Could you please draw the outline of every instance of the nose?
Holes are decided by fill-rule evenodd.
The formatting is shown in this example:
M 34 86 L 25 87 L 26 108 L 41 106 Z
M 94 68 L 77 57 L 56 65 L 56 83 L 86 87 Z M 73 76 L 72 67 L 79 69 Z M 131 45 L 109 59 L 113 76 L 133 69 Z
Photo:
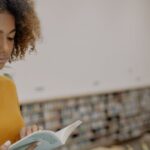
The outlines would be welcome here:
M 2 39 L 1 37 L 0 44 L 0 51 L 5 54 L 6 53 L 8 53 L 9 48 L 7 38 L 3 37 Z

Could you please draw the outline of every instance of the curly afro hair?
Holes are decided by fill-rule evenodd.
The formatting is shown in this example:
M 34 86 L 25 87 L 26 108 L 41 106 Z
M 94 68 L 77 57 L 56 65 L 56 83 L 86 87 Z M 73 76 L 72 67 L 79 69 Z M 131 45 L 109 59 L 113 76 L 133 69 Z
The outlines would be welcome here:
M 41 35 L 40 30 L 40 23 L 34 8 L 34 4 L 32 0 L 0 0 L 0 13 L 7 11 L 15 17 L 16 29 L 16 33 L 15 37 L 14 48 L 12 52 L 11 57 L 9 61 L 12 62 L 12 61 L 24 58 L 25 55 L 28 50 L 30 52 L 35 51 L 35 45 L 36 41 L 40 38 Z

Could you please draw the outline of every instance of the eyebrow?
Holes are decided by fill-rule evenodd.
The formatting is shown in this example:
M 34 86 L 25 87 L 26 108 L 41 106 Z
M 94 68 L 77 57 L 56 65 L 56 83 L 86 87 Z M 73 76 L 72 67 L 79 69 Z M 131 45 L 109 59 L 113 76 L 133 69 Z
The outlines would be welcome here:
M 10 31 L 9 34 L 16 32 L 16 29 L 14 29 Z
M 10 34 L 16 32 L 16 29 L 12 29 L 8 34 Z M 0 32 L 0 33 L 4 33 L 1 29 Z

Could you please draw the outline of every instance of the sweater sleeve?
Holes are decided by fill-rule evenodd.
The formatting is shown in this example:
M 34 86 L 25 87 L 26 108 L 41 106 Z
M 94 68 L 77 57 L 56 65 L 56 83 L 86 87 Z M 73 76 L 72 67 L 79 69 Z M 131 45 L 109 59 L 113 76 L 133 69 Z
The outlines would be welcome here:
M 21 129 L 24 125 L 24 122 L 21 114 L 19 105 L 18 100 L 17 92 L 16 91 L 16 87 L 14 83 L 11 79 L 9 79 L 6 77 L 0 77 L 0 113 L 0 144 L 1 144 L 8 140 L 11 140 L 12 143 L 19 139 L 19 134 Z

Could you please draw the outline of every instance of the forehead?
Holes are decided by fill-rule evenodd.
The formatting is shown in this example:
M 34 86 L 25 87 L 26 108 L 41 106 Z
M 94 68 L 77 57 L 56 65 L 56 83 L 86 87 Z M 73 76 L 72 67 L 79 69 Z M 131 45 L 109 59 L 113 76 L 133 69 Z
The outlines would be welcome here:
M 13 16 L 7 12 L 4 12 L 0 13 L 0 32 L 8 33 L 15 28 L 15 20 Z

